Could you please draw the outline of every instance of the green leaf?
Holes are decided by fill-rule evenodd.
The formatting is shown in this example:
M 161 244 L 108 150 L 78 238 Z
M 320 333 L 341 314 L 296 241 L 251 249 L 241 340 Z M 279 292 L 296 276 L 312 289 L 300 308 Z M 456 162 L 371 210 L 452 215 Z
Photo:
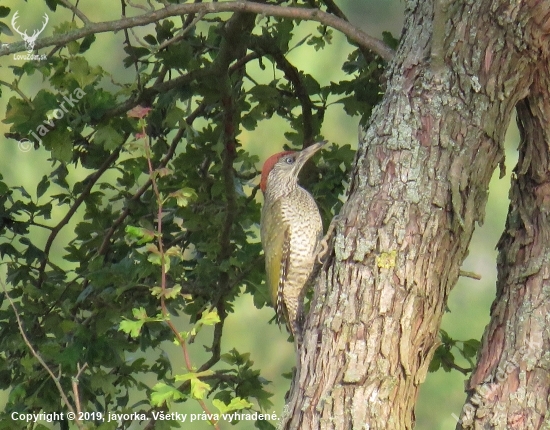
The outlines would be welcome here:
M 0 18 L 3 18 L 9 15 L 11 9 L 8 7 L 4 6 L 0 6 Z
M 397 39 L 393 36 L 391 32 L 385 31 L 383 31 L 382 34 L 384 43 L 394 50 L 396 50 L 399 44 L 399 39 Z
M 145 309 L 142 307 L 138 308 L 136 308 L 132 309 L 133 316 L 137 319 L 140 320 L 144 320 L 148 319 L 147 313 Z
M 90 47 L 93 42 L 95 42 L 96 39 L 95 34 L 92 34 L 85 37 L 84 38 L 81 43 L 79 53 L 83 53 L 87 51 Z
M 165 291 L 165 298 L 168 299 L 173 299 L 179 296 L 181 291 L 181 286 L 177 286 L 172 288 L 167 288 Z
M 194 399 L 202 400 L 206 397 L 207 393 L 211 390 L 211 386 L 197 378 L 191 378 L 190 382 L 191 384 L 191 394 Z
M 151 404 L 154 406 L 161 406 L 166 403 L 167 405 L 173 401 L 183 399 L 185 398 L 184 394 L 175 388 L 164 383 L 158 382 L 153 388 L 151 395 Z
M 75 55 L 79 53 L 80 49 L 80 44 L 76 41 L 71 41 L 67 43 L 67 47 L 70 55 Z
M 249 402 L 245 399 L 239 398 L 241 397 L 237 397 L 232 399 L 228 406 L 223 402 L 215 398 L 212 402 L 213 406 L 217 408 L 220 412 L 220 414 L 226 414 L 226 413 L 238 410 L 247 409 L 253 407 L 253 404 Z
M 148 255 L 147 260 L 154 265 L 161 266 L 164 261 L 164 269 L 167 274 L 170 270 L 171 264 L 170 259 L 166 257 L 166 255 L 163 256 L 162 257 L 160 253 L 155 253 L 153 252 Z M 150 243 L 148 247 L 152 248 Z
M 137 243 L 139 245 L 151 242 L 155 239 L 156 233 L 148 229 L 142 227 L 132 226 L 128 225 L 125 229 L 126 234 L 135 239 L 137 239 Z
M 176 298 L 180 296 L 181 288 L 181 286 L 176 286 L 172 288 L 166 288 L 164 292 L 164 297 L 167 299 L 172 299 Z M 151 294 L 157 297 L 160 297 L 162 293 L 163 292 L 161 287 L 156 286 L 151 289 Z
M 65 128 L 59 126 L 48 132 L 43 138 L 44 147 L 51 152 L 52 157 L 57 160 L 68 164 L 72 159 L 74 147 L 70 132 Z
M 169 109 L 164 118 L 163 123 L 166 127 L 173 128 L 177 126 L 181 121 L 185 122 L 185 117 L 184 113 L 180 108 L 176 107 L 171 107 L 173 108 Z
M 55 356 L 57 362 L 63 365 L 64 364 L 76 367 L 76 363 L 78 363 L 81 358 L 81 348 L 74 346 L 70 346 L 63 349 L 60 353 Z
M 151 45 L 155 45 L 159 43 L 157 42 L 156 38 L 153 35 L 149 34 L 143 37 L 143 39 L 148 43 Z
M 123 142 L 124 138 L 116 129 L 109 125 L 98 128 L 96 133 L 94 137 L 94 142 L 100 145 L 102 145 L 105 150 L 109 151 L 114 150 L 120 146 Z
M 218 314 L 216 309 L 214 309 L 210 311 L 205 311 L 202 315 L 200 319 L 197 323 L 199 323 L 205 325 L 213 326 L 221 321 Z
M 50 183 L 47 176 L 45 175 L 44 175 L 38 184 L 36 194 L 37 192 L 37 198 L 40 198 L 45 192 L 48 188 L 50 184 Z
M 251 95 L 251 100 L 257 102 L 265 104 L 264 108 L 267 106 L 271 105 L 275 106 L 279 100 L 279 91 L 274 87 L 270 85 L 256 85 L 249 90 L 249 94 Z
M 68 66 L 71 73 L 70 76 L 75 79 L 78 83 L 80 88 L 83 89 L 89 85 L 95 83 L 103 74 L 103 70 L 99 67 L 91 68 L 87 60 L 81 56 L 76 57 L 69 58 Z
M 13 36 L 13 32 L 11 30 L 7 25 L 2 22 L 0 22 L 0 33 L 1 33 L 5 34 L 9 36 Z
M 132 66 L 136 60 L 147 55 L 150 55 L 150 50 L 142 47 L 125 46 L 124 51 L 130 55 L 123 59 L 123 64 L 125 68 Z
M 210 376 L 214 374 L 215 373 L 211 370 L 204 370 L 206 371 L 198 372 L 189 372 L 185 374 L 181 374 L 175 375 L 175 381 L 178 382 L 184 382 L 190 380 L 194 378 L 198 378 Z
M 176 199 L 176 202 L 179 207 L 184 207 L 188 206 L 190 202 L 196 200 L 198 196 L 194 190 L 190 188 L 184 188 L 177 191 L 170 193 L 169 197 Z
M 47 4 L 51 11 L 55 12 L 56 10 L 58 1 L 56 0 L 46 0 L 46 4 Z
M 157 317 L 148 317 L 146 310 L 142 307 L 138 308 L 133 308 L 132 311 L 134 317 L 137 321 L 130 320 L 126 318 L 120 322 L 119 330 L 124 332 L 135 338 L 139 336 L 142 327 L 145 322 L 163 321 L 162 315 L 157 315 Z
M 124 320 L 120 322 L 119 329 L 121 331 L 130 335 L 131 337 L 136 338 L 140 335 L 141 329 L 145 321 L 141 320 L 136 321 L 127 319 L 124 319 Z
M 469 339 L 471 340 L 464 341 L 463 344 L 462 353 L 463 355 L 466 359 L 475 357 L 481 345 L 480 341 L 476 339 Z

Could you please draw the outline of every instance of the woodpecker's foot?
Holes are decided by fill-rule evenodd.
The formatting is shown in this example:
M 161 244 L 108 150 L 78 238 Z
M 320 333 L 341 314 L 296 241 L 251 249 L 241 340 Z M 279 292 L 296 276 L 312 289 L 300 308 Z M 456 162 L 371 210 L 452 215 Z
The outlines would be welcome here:
M 301 332 L 299 333 L 297 332 L 293 334 L 294 339 L 294 343 L 296 351 L 298 351 L 303 343 L 303 337 Z
M 323 238 L 320 243 L 320 246 L 321 248 L 317 255 L 317 263 L 319 264 L 323 264 L 322 258 L 325 256 L 328 250 L 328 245 L 327 241 Z
M 301 345 L 303 342 L 303 318 L 297 318 L 292 324 L 292 333 L 297 350 Z
M 341 219 L 341 215 L 336 215 L 332 220 L 330 224 L 326 234 L 323 238 L 319 243 L 320 249 L 317 254 L 317 262 L 322 265 L 324 263 L 323 258 L 327 255 L 329 250 L 329 246 L 328 242 L 332 235 L 336 226 L 336 223 Z

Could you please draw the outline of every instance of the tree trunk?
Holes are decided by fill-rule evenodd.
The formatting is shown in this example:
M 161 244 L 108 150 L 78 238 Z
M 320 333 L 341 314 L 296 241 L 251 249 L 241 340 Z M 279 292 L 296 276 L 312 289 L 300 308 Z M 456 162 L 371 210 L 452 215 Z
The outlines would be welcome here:
M 448 295 L 458 278 L 476 222 L 483 222 L 489 180 L 497 166 L 504 161 L 502 145 L 514 106 L 527 96 L 541 62 L 546 64 L 547 47 L 542 40 L 545 22 L 537 23 L 535 19 L 546 19 L 548 6 L 531 7 L 528 2 L 479 0 L 458 2 L 409 1 L 401 45 L 387 71 L 387 89 L 382 103 L 373 111 L 370 125 L 360 143 L 348 196 L 337 223 L 333 251 L 318 278 L 300 356 L 300 370 L 291 391 L 284 418 L 284 429 L 413 429 L 414 407 L 420 383 L 424 380 L 437 340 L 438 331 Z M 525 282 L 526 255 L 538 255 L 535 269 L 541 280 L 532 294 L 542 291 L 542 278 L 548 283 L 548 258 L 543 264 L 547 244 L 536 241 L 528 246 L 538 247 L 529 254 L 520 247 L 525 244 L 513 232 L 500 245 L 516 247 L 512 254 L 500 253 L 509 260 L 520 261 L 513 281 L 501 281 L 499 289 L 518 288 L 517 282 Z M 548 159 L 537 155 L 543 165 L 526 186 L 531 188 L 531 209 L 543 201 L 548 211 Z M 485 348 L 519 348 L 534 337 L 524 335 L 504 345 L 502 331 L 511 315 L 500 313 L 500 340 L 485 341 Z M 544 234 L 545 211 L 526 211 L 525 227 Z M 540 333 L 549 312 L 541 304 L 541 318 L 531 322 Z M 526 300 L 533 307 L 540 301 L 517 292 L 516 307 Z M 548 135 L 539 130 L 532 139 L 546 139 L 536 149 L 546 152 Z M 545 403 L 522 413 L 541 415 Z M 535 381 L 548 387 L 548 375 Z M 487 369 L 492 370 L 499 364 L 490 358 Z M 538 127 L 548 108 L 532 126 Z
M 484 334 L 483 346 L 477 366 L 469 381 L 469 394 L 457 429 L 489 428 L 494 429 L 547 429 L 550 425 L 550 362 L 549 358 L 550 296 L 550 120 L 550 69 L 547 63 L 541 63 L 531 88 L 530 96 L 518 104 L 517 111 L 521 138 L 519 159 L 512 182 L 511 201 L 505 230 L 498 245 L 499 250 L 497 296 L 492 306 L 491 321 Z

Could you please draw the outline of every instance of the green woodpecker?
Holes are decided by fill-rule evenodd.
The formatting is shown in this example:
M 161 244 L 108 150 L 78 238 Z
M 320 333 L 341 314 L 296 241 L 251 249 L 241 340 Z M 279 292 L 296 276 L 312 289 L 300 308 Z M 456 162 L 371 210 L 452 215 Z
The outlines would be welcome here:
M 303 308 L 304 288 L 313 269 L 323 235 L 322 222 L 318 208 L 311 194 L 298 185 L 298 174 L 308 159 L 327 142 L 322 141 L 299 152 L 289 151 L 280 152 L 268 158 L 263 166 L 260 185 L 264 198 L 261 216 L 261 240 L 265 256 L 267 284 L 279 323 L 285 319 L 297 344 L 301 344 L 301 328 Z

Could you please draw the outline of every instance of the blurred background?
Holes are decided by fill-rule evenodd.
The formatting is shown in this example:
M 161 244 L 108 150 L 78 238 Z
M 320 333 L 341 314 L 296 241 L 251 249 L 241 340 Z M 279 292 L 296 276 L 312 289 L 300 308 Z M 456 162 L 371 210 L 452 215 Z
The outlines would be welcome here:
M 489 311 L 495 290 L 496 268 L 496 244 L 504 227 L 511 173 L 516 161 L 516 151 L 519 139 L 517 130 L 513 121 L 508 132 L 506 142 L 506 178 L 499 179 L 497 170 L 491 183 L 484 225 L 477 228 L 470 246 L 470 253 L 463 266 L 463 270 L 478 273 L 482 280 L 461 278 L 451 294 L 448 305 L 451 312 L 444 316 L 442 328 L 453 338 L 463 340 L 474 338 L 480 339 L 489 318 Z M 288 342 L 286 333 L 270 322 L 273 316 L 272 308 L 256 309 L 250 296 L 244 295 L 237 300 L 235 312 L 227 318 L 222 354 L 234 348 L 241 352 L 250 351 L 252 359 L 265 377 L 270 380 L 274 406 L 271 412 L 280 415 L 284 404 L 284 396 L 291 382 L 281 375 L 290 370 L 294 362 L 293 345 Z M 447 372 L 440 370 L 429 374 L 421 389 L 416 411 L 417 423 L 416 428 L 434 430 L 453 429 L 456 423 L 451 414 L 459 415 L 465 398 L 464 389 L 465 376 L 457 371 Z M 36 150 L 18 146 L 17 142 L 4 138 L 9 126 L 0 122 L 0 173 L 9 185 L 21 185 L 31 191 L 36 190 L 37 183 L 50 169 L 49 153 L 43 149 Z M 390 31 L 396 38 L 400 37 L 403 19 L 404 2 L 399 0 L 338 0 L 338 4 L 352 22 L 370 35 L 381 38 L 382 31 Z M 288 57 L 295 66 L 314 76 L 323 84 L 344 78 L 340 68 L 351 50 L 345 38 L 335 31 L 332 43 L 325 51 L 317 52 L 305 44 L 293 50 Z M 121 63 L 123 34 L 98 34 L 97 41 L 86 55 L 90 64 L 99 64 L 119 82 L 134 80 L 133 69 L 125 69 Z M 246 149 L 258 155 L 262 161 L 270 154 L 280 150 L 285 142 L 283 132 L 288 131 L 287 123 L 274 118 L 262 123 L 255 132 L 243 131 L 238 138 Z M 40 28 L 43 14 L 49 13 L 50 21 L 41 37 L 51 36 L 58 23 L 71 19 L 71 13 L 59 7 L 55 15 L 46 7 L 43 0 L 1 0 L 0 4 L 19 11 L 18 24 L 24 29 Z M 358 117 L 352 118 L 345 114 L 340 105 L 334 105 L 327 110 L 323 131 L 326 139 L 339 145 L 349 144 L 357 148 Z M 84 0 L 79 3 L 92 21 L 105 21 L 119 18 L 118 3 L 114 11 L 112 0 Z M 47 84 L 36 74 L 21 81 L 21 88 L 30 99 Z M 0 80 L 10 83 L 15 79 L 9 65 L 22 65 L 22 61 L 2 56 L 0 60 Z M 210 343 L 211 333 L 207 331 L 200 334 L 191 348 L 191 354 L 197 362 L 201 362 L 204 344 Z M 61 256 L 63 246 L 70 240 L 74 225 L 68 225 L 61 233 L 56 242 Z M 296 33 L 296 42 L 312 32 L 316 24 L 303 23 Z M 0 116 L 4 117 L 10 93 L 4 86 L 0 103 Z M 175 406 L 174 411 L 193 413 L 202 412 L 196 405 L 187 403 L 181 407 Z M 165 350 L 172 359 L 177 361 L 180 351 L 175 345 L 167 344 Z M 89 172 L 72 169 L 68 180 L 82 180 Z M 242 422 L 235 426 L 223 424 L 221 428 L 252 429 L 253 423 Z M 1 35 L 0 43 L 9 43 L 21 41 L 16 33 L 13 37 Z M 182 428 L 212 428 L 205 423 L 197 422 Z M 264 72 L 251 68 L 247 71 L 262 81 Z M 7 393 L 0 393 L 0 408 L 5 404 Z M 52 218 L 65 215 L 54 208 Z M 137 34 L 147 34 L 147 28 L 135 30 Z M 468 368 L 468 363 L 457 360 L 458 364 Z M 111 84 L 105 79 L 106 89 Z M 145 381 L 153 386 L 156 381 Z M 0 274 L 5 272 L 0 265 Z

